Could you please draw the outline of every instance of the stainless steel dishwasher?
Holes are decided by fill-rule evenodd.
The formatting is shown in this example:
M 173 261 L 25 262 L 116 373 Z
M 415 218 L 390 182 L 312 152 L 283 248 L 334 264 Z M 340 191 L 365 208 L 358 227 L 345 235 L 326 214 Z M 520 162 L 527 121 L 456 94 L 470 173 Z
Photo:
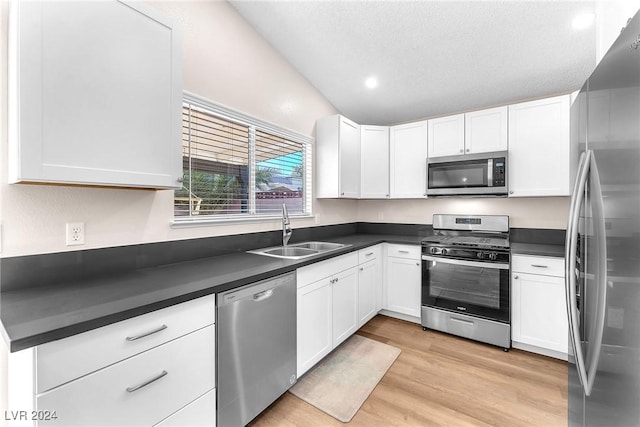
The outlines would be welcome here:
M 218 427 L 235 427 L 244 426 L 292 386 L 296 381 L 296 273 L 289 273 L 219 294 L 217 301 L 217 423 Z

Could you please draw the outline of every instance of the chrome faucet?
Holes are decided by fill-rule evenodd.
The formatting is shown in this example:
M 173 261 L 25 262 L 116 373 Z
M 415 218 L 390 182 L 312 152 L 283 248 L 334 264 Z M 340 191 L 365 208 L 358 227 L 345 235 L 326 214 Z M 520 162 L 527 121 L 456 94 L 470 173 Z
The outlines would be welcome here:
M 282 229 L 283 235 L 282 240 L 283 246 L 286 246 L 292 234 L 292 230 L 290 226 L 290 222 L 287 209 L 286 204 L 282 204 Z

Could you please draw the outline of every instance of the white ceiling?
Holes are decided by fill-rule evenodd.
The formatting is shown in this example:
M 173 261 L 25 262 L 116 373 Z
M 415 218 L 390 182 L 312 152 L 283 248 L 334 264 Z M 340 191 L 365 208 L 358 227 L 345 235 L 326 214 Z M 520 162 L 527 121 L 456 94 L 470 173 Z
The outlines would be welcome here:
M 595 66 L 595 30 L 593 25 L 586 30 L 574 31 L 571 25 L 573 18 L 580 12 L 596 10 L 593 1 L 343 1 L 232 1 L 232 6 L 344 115 L 359 123 L 385 125 L 510 103 L 579 89 Z M 379 85 L 374 91 L 364 87 L 364 79 L 372 75 L 378 77 Z

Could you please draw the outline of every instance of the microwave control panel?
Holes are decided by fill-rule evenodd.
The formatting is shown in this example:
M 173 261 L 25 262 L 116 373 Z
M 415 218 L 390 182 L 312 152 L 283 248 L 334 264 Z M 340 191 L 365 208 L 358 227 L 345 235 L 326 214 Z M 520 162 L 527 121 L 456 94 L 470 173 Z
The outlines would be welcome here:
M 493 158 L 493 186 L 496 187 L 505 186 L 506 182 L 506 162 L 504 157 L 499 158 Z

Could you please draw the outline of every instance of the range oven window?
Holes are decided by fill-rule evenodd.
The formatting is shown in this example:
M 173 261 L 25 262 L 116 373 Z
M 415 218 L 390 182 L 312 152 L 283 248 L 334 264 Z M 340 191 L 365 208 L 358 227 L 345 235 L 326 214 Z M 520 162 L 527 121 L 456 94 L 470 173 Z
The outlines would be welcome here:
M 422 260 L 422 305 L 429 306 L 505 322 L 509 322 L 510 318 L 509 301 L 509 289 L 510 277 L 508 268 L 496 268 L 497 264 L 486 262 L 482 267 L 475 261 L 473 266 L 465 265 L 465 261 L 447 258 L 429 258 L 432 260 Z
M 484 187 L 489 186 L 488 179 L 488 163 L 486 159 L 483 161 L 466 161 L 437 164 L 430 164 L 428 168 L 428 185 L 430 189 L 447 188 Z
M 429 296 L 436 299 L 443 299 L 468 304 L 495 309 L 500 309 L 500 270 L 461 266 L 441 263 L 437 263 L 437 267 L 434 267 L 429 270 L 430 277 L 429 292 Z

